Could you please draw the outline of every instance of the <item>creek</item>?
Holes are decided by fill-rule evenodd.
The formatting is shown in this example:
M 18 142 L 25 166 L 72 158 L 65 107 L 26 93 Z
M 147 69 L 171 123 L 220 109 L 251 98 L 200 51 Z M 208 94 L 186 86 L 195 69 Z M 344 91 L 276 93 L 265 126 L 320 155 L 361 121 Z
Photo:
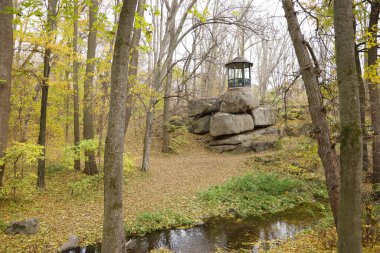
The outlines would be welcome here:
M 255 245 L 258 241 L 270 241 L 291 238 L 298 232 L 303 229 L 309 227 L 319 219 L 322 215 L 313 211 L 313 207 L 304 206 L 299 208 L 292 209 L 280 214 L 269 216 L 262 219 L 253 218 L 239 219 L 232 217 L 217 217 L 211 218 L 203 224 L 189 228 L 175 228 L 153 232 L 141 237 L 128 237 L 127 240 L 130 240 L 128 253 L 144 253 L 156 248 L 167 248 L 173 252 L 182 253 L 202 253 L 213 252 L 219 249 L 223 249 L 227 251 L 252 252 L 257 252 Z M 100 253 L 101 244 L 69 250 L 63 253 Z M 264 242 L 264 248 L 269 246 L 269 243 L 266 247 Z

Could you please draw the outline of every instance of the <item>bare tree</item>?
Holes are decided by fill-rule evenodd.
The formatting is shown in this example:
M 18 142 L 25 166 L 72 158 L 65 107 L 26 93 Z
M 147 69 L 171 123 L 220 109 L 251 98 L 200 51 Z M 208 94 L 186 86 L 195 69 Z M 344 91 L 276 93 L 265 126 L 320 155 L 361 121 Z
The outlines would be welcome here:
M 159 48 L 154 58 L 154 68 L 152 73 L 153 81 L 154 82 L 152 86 L 154 90 L 158 91 L 162 87 L 162 83 L 167 73 L 168 66 L 173 65 L 168 63 L 173 56 L 174 50 L 182 39 L 180 36 L 181 33 L 188 14 L 191 9 L 195 4 L 196 0 L 192 0 L 187 6 L 181 17 L 177 27 L 175 29 L 175 33 L 170 33 L 170 28 L 174 27 L 173 25 L 180 6 L 177 0 L 174 0 L 169 8 L 168 21 L 165 28 L 165 33 L 161 41 L 159 34 L 154 36 L 158 36 L 155 42 L 157 46 L 159 39 Z M 144 146 L 142 168 L 143 171 L 149 171 L 150 148 L 153 119 L 155 108 L 157 101 L 157 97 L 151 97 L 149 105 L 147 111 L 146 122 L 146 126 L 144 140 Z M 161 28 L 164 26 L 161 22 L 160 26 Z M 163 118 L 169 118 L 166 114 Z M 170 38 L 172 34 L 175 38 Z M 174 43 L 170 43 L 171 40 Z
M 309 110 L 314 127 L 313 132 L 318 143 L 318 154 L 322 162 L 324 168 L 329 199 L 332 210 L 334 216 L 335 224 L 337 224 L 339 199 L 339 161 L 335 149 L 330 140 L 330 135 L 329 128 L 322 102 L 320 90 L 317 78 L 317 72 L 311 58 L 307 43 L 301 31 L 292 0 L 282 0 L 284 10 L 290 36 L 292 40 L 300 68 L 301 75 L 304 82 L 308 99 Z

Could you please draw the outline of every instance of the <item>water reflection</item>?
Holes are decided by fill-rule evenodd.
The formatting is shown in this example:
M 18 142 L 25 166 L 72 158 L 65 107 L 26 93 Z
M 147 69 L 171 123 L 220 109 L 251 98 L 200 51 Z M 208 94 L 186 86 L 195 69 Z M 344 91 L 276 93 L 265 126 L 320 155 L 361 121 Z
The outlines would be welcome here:
M 167 248 L 174 252 L 183 253 L 202 253 L 213 252 L 219 248 L 227 250 L 246 250 L 250 252 L 257 252 L 258 249 L 253 246 L 259 240 L 264 241 L 289 238 L 294 236 L 296 232 L 309 225 L 316 220 L 316 217 L 309 217 L 306 215 L 290 215 L 290 217 L 273 217 L 260 221 L 253 219 L 238 220 L 233 218 L 212 218 L 206 224 L 186 229 L 174 229 L 154 232 L 143 237 L 131 237 L 127 239 L 132 241 L 129 245 L 128 253 L 144 253 L 157 248 Z M 96 245 L 85 248 L 79 248 L 64 253 L 100 253 L 100 245 Z

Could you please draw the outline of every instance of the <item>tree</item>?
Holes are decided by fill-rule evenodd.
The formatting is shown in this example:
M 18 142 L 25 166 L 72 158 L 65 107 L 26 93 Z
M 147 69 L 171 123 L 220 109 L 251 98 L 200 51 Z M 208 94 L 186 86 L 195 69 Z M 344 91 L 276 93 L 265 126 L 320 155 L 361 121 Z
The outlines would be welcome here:
M 13 15 L 12 0 L 4 0 L 0 2 L 0 133 L 0 158 L 4 157 L 4 152 L 7 146 L 8 140 L 9 117 L 10 111 L 11 82 L 11 76 L 13 57 L 13 28 L 12 30 Z M 5 166 L 0 164 L 0 187 L 2 186 Z
M 173 67 L 171 63 L 175 49 L 183 37 L 179 38 L 180 34 L 181 33 L 188 14 L 195 4 L 196 0 L 192 0 L 186 7 L 185 11 L 182 15 L 177 27 L 175 27 L 175 20 L 180 6 L 177 0 L 172 2 L 171 6 L 167 6 L 169 12 L 168 15 L 168 20 L 165 27 L 165 32 L 162 41 L 160 35 L 154 42 L 160 45 L 158 52 L 155 52 L 154 63 L 154 67 L 152 73 L 152 88 L 157 92 L 162 86 L 163 81 L 167 73 L 167 70 Z M 144 140 L 144 146 L 142 164 L 142 171 L 149 171 L 149 165 L 153 119 L 157 97 L 153 96 L 150 100 L 147 110 L 146 121 L 146 126 Z M 167 120 L 170 118 L 169 114 L 169 98 L 167 95 L 164 99 L 164 108 L 167 106 L 163 116 L 164 120 L 164 126 L 168 124 Z M 164 146 L 162 151 L 168 151 L 170 147 Z M 165 139 L 164 145 L 169 145 L 169 140 Z M 169 138 L 169 134 L 168 133 L 164 133 L 164 137 Z M 162 129 L 165 132 L 168 130 L 166 126 Z M 171 85 L 167 83 L 167 89 L 170 89 Z M 170 90 L 166 90 L 165 95 L 169 94 Z M 162 22 L 159 27 L 163 28 Z
M 377 51 L 377 41 L 378 23 L 380 8 L 380 0 L 371 1 L 370 21 L 369 21 L 368 30 L 371 34 L 368 52 L 368 84 L 370 100 L 370 112 L 373 130 L 372 150 L 373 166 L 373 172 L 372 179 L 373 183 L 380 183 L 380 101 L 378 83 L 377 84 L 375 78 L 371 78 L 378 75 Z
M 97 34 L 96 21 L 97 23 L 98 1 L 96 0 L 92 0 L 89 9 L 89 26 L 88 45 L 87 56 L 86 71 L 86 75 L 84 83 L 84 89 L 83 112 L 83 139 L 85 140 L 94 139 L 94 130 L 93 107 L 93 101 L 94 97 L 93 92 L 93 87 L 95 64 L 94 59 L 96 55 Z M 95 151 L 85 151 L 85 157 L 86 155 L 84 173 L 90 175 L 98 173 L 95 157 Z
M 130 93 L 132 87 L 136 84 L 137 80 L 138 69 L 139 55 L 139 45 L 141 37 L 142 32 L 141 23 L 138 28 L 135 26 L 133 33 L 131 48 L 131 54 L 129 66 L 129 70 L 128 77 L 129 75 L 127 90 L 128 97 L 127 98 L 127 113 L 125 127 L 125 132 L 127 130 L 132 113 L 133 109 L 133 94 Z M 137 14 L 140 19 L 143 19 L 145 4 L 146 0 L 140 0 L 138 4 L 137 10 Z
M 121 253 L 126 251 L 125 246 L 125 240 L 123 216 L 123 185 L 124 181 L 123 174 L 123 162 L 126 110 L 127 94 L 128 72 L 130 49 L 137 0 L 123 0 L 123 4 L 121 9 L 114 49 L 113 60 L 111 70 L 111 85 L 110 104 L 108 126 L 105 146 L 104 163 L 104 210 L 103 229 L 102 252 L 106 252 Z
M 74 144 L 79 146 L 80 138 L 80 126 L 79 103 L 79 65 L 77 57 L 78 49 L 78 17 L 79 19 L 78 10 L 78 0 L 74 0 L 74 4 L 73 8 L 74 8 L 73 18 L 74 22 L 73 37 L 73 50 L 74 54 L 73 67 L 73 83 L 74 95 L 73 99 L 74 103 Z M 80 161 L 80 155 L 77 154 L 76 158 L 74 162 L 74 169 L 79 171 L 81 166 Z
M 340 174 L 341 178 L 340 183 L 339 209 L 338 224 L 338 252 L 345 253 L 350 252 L 361 253 L 361 183 L 362 161 L 362 138 L 360 114 L 359 87 L 356 70 L 355 53 L 355 40 L 353 25 L 353 9 L 351 0 L 336 0 L 334 3 L 334 18 L 335 40 L 336 55 L 337 75 L 339 94 L 340 114 L 340 133 L 341 137 L 340 154 Z
M 305 87 L 308 100 L 309 110 L 314 127 L 313 132 L 318 144 L 318 154 L 323 164 L 326 180 L 326 184 L 328 192 L 330 204 L 334 217 L 335 224 L 337 225 L 339 198 L 339 161 L 335 149 L 330 140 L 330 135 L 328 123 L 326 117 L 325 111 L 323 107 L 321 95 L 317 78 L 317 73 L 315 65 L 313 64 L 307 44 L 301 31 L 292 0 L 282 0 L 284 10 L 289 32 L 300 68 L 300 70 Z
M 56 22 L 55 18 L 58 0 L 49 0 L 48 2 L 47 17 L 46 28 L 48 39 L 47 45 L 45 47 L 44 60 L 43 58 L 44 65 L 42 85 L 41 109 L 40 112 L 40 122 L 38 142 L 39 145 L 44 146 L 43 153 L 43 158 L 38 159 L 38 171 L 37 186 L 40 190 L 44 190 L 45 186 L 45 166 L 46 144 L 46 127 L 47 115 L 48 97 L 49 81 L 50 71 L 51 49 L 49 43 L 52 43 L 53 36 L 52 32 L 55 30 Z

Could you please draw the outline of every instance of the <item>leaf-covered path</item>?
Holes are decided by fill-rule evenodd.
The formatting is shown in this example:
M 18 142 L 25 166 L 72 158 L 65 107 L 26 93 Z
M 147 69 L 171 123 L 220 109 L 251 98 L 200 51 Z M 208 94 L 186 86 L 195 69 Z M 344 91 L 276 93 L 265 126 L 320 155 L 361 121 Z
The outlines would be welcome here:
M 194 142 L 184 153 L 168 155 L 156 152 L 152 155 L 150 173 L 134 172 L 128 175 L 125 187 L 125 218 L 127 222 L 136 218 L 138 214 L 144 211 L 151 211 L 169 209 L 178 211 L 185 210 L 197 210 L 193 208 L 186 208 L 191 204 L 191 199 L 197 191 L 204 189 L 211 185 L 219 184 L 234 176 L 241 175 L 248 169 L 244 162 L 253 154 L 217 154 L 209 152 Z M 38 234 L 30 236 L 22 235 L 10 236 L 0 233 L 0 252 L 51 252 L 57 249 L 71 233 L 79 236 L 82 244 L 99 241 L 101 233 L 103 208 L 102 189 L 98 192 L 82 193 L 72 198 L 68 185 L 73 179 L 84 176 L 79 173 L 65 171 L 54 175 L 49 178 L 47 191 L 36 196 L 33 200 L 16 203 L 2 203 L 0 220 L 5 221 L 35 217 L 40 218 L 41 228 Z M 137 160 L 136 165 L 141 164 Z

